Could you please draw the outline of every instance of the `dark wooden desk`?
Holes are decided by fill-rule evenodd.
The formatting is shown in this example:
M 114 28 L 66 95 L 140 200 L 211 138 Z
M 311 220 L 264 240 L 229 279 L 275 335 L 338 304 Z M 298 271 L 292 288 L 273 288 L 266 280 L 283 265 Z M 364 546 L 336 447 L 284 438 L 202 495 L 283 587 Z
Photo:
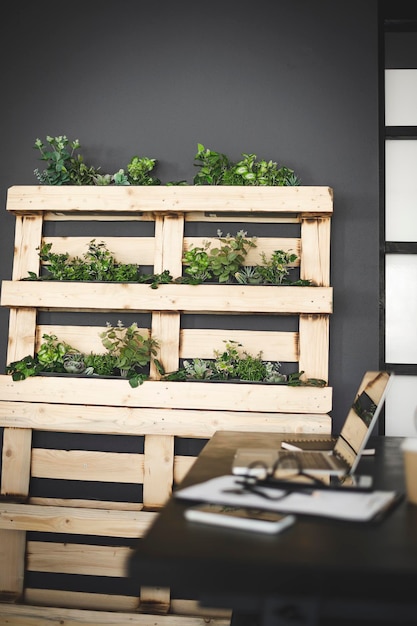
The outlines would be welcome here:
M 386 624 L 389 617 L 396 623 L 417 624 L 417 506 L 410 505 L 404 500 L 381 523 L 373 525 L 299 516 L 295 526 L 276 536 L 269 536 L 187 522 L 183 515 L 186 504 L 172 498 L 164 508 L 144 539 L 140 540 L 129 563 L 129 574 L 141 585 L 169 586 L 176 593 L 186 590 L 208 606 L 233 607 L 234 611 L 260 613 L 264 624 L 331 624 L 325 620 L 338 617 L 337 624 L 351 624 L 342 619 L 358 618 L 376 618 L 374 624 Z M 215 476 L 229 473 L 234 453 L 237 447 L 279 447 L 283 436 L 218 431 L 206 446 L 183 482 L 182 486 L 194 484 Z M 377 449 L 375 457 L 362 458 L 358 473 L 373 474 L 376 488 L 404 490 L 403 465 L 399 438 L 376 437 L 369 444 Z M 322 621 L 315 621 L 319 614 Z

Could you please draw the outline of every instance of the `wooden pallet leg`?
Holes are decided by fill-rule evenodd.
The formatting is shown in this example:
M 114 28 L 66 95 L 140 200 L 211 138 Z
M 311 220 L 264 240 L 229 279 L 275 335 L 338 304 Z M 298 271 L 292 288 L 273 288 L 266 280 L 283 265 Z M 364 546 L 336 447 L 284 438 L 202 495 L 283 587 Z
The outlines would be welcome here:
M 1 496 L 24 497 L 28 496 L 30 475 L 31 443 L 32 430 L 26 429 L 5 428 L 3 439 L 1 490 Z M 26 535 L 26 531 L 0 528 L 0 591 L 2 598 L 18 599 L 23 593 Z
M 163 506 L 170 495 L 172 490 L 173 478 L 174 452 L 174 437 L 170 436 L 147 435 L 145 439 L 145 473 L 143 498 L 144 506 L 152 508 Z M 170 589 L 158 587 L 142 587 L 140 590 L 140 610 L 144 612 L 157 613 L 168 613 L 170 606 Z

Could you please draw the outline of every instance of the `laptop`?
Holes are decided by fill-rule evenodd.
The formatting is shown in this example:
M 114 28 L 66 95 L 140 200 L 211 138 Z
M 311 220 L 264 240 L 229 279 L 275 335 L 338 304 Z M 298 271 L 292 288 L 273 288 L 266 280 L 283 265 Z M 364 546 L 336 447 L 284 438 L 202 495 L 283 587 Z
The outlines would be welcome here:
M 235 455 L 232 467 L 232 473 L 241 475 L 250 473 L 252 468 L 256 474 L 256 467 L 250 467 L 254 463 L 260 462 L 271 468 L 278 459 L 282 464 L 289 454 L 291 459 L 296 455 L 299 466 L 303 471 L 319 476 L 342 476 L 353 475 L 364 451 L 366 445 L 380 414 L 389 388 L 392 383 L 393 375 L 383 371 L 367 371 L 364 376 L 354 400 L 350 408 L 341 431 L 335 442 L 330 450 L 317 450 L 320 446 L 320 440 L 315 438 L 314 443 L 316 450 L 284 450 L 245 448 L 238 449 Z M 303 446 L 303 439 L 291 439 L 291 444 Z

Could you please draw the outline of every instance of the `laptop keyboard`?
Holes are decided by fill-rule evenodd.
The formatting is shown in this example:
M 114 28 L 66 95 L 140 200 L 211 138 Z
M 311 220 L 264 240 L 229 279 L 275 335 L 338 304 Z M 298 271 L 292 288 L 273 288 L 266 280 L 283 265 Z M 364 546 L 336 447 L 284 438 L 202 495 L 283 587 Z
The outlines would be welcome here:
M 301 464 L 302 469 L 321 469 L 326 470 L 333 469 L 333 465 L 329 459 L 328 460 L 327 454 L 323 454 L 319 452 L 308 452 L 304 451 L 301 453 L 295 453 Z M 294 458 L 294 453 L 280 450 L 279 453 L 279 460 L 287 458 L 290 460 Z

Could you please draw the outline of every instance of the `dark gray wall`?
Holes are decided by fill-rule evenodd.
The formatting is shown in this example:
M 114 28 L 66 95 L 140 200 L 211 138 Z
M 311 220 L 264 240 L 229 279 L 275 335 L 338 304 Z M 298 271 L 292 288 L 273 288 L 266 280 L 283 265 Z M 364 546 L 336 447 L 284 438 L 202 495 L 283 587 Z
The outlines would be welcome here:
M 159 159 L 158 174 L 164 182 L 185 178 L 190 183 L 194 174 L 193 159 L 198 142 L 236 158 L 244 151 L 293 167 L 305 185 L 327 185 L 334 188 L 335 206 L 332 233 L 332 282 L 334 286 L 334 312 L 331 323 L 330 384 L 334 386 L 334 424 L 337 431 L 364 371 L 379 366 L 378 149 L 378 41 L 377 0 L 338 2 L 331 0 L 266 0 L 262 3 L 213 0 L 205 5 L 191 0 L 144 2 L 129 0 L 74 0 L 66 6 L 49 0 L 26 4 L 3 1 L 0 26 L 2 105 L 0 167 L 1 280 L 11 278 L 14 219 L 5 212 L 6 189 L 14 184 L 36 184 L 32 169 L 41 165 L 32 146 L 36 138 L 62 134 L 80 139 L 86 159 L 110 172 L 124 166 L 135 153 Z M 0 359 L 4 368 L 7 331 L 7 311 L 0 311 Z

